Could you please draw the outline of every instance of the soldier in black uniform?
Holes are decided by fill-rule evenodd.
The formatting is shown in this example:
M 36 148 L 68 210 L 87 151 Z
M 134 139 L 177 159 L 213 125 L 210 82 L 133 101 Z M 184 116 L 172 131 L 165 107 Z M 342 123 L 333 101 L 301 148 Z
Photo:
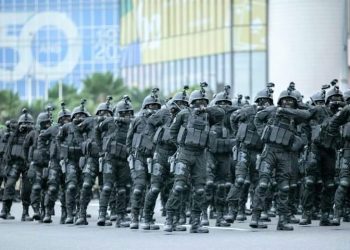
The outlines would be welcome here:
M 129 227 L 129 222 L 125 219 L 126 213 L 127 199 L 126 194 L 127 186 L 130 182 L 130 171 L 127 160 L 126 138 L 129 127 L 134 115 L 134 111 L 129 96 L 124 96 L 122 100 L 117 103 L 114 111 L 115 117 L 110 117 L 105 119 L 99 123 L 96 129 L 96 141 L 100 149 L 104 156 L 101 158 L 103 178 L 103 187 L 100 195 L 99 208 L 99 218 L 97 224 L 99 226 L 104 226 L 110 224 L 106 219 L 108 203 L 112 197 L 114 188 L 116 188 L 116 192 L 117 197 L 116 204 L 116 212 L 117 216 L 116 221 L 116 227 Z
M 188 106 L 188 97 L 186 93 L 187 87 L 185 87 L 183 92 L 176 93 L 172 99 L 167 102 L 167 107 L 160 110 L 148 119 L 148 123 L 156 132 L 153 141 L 156 145 L 155 152 L 152 160 L 151 175 L 151 185 L 145 199 L 144 214 L 145 223 L 142 225 L 142 229 L 147 230 L 158 230 L 160 226 L 153 224 L 153 217 L 154 209 L 158 195 L 167 182 L 172 178 L 170 167 L 170 163 L 168 159 L 175 155 L 177 148 L 171 139 L 170 132 L 170 127 L 177 113 L 181 110 Z M 186 230 L 184 226 L 177 225 L 177 231 Z
M 6 219 L 10 219 L 10 211 L 15 194 L 15 185 L 21 174 L 22 176 L 22 180 L 21 195 L 22 199 L 23 211 L 21 221 L 31 221 L 32 219 L 29 215 L 28 208 L 29 210 L 30 200 L 31 186 L 30 181 L 27 175 L 29 166 L 28 162 L 26 162 L 24 152 L 23 145 L 25 138 L 29 132 L 33 129 L 34 120 L 32 116 L 30 115 L 26 109 L 23 109 L 23 114 L 19 117 L 18 122 L 18 127 L 16 131 L 10 134 L 10 137 L 8 142 L 9 158 L 7 164 L 7 181 L 5 186 L 2 211 L 1 210 L 0 218 Z
M 64 124 L 60 129 L 57 136 L 57 141 L 60 145 L 60 157 L 61 159 L 60 164 L 66 176 L 65 180 L 66 190 L 65 189 L 66 201 L 67 217 L 64 224 L 73 224 L 74 220 L 74 211 L 76 207 L 77 203 L 77 193 L 78 195 L 82 184 L 82 170 L 79 164 L 79 159 L 83 156 L 82 151 L 82 144 L 86 139 L 79 126 L 86 118 L 90 116 L 88 112 L 85 108 L 85 104 L 86 100 L 82 100 L 81 105 L 73 109 L 72 116 L 71 114 L 72 120 L 69 124 Z
M 206 192 L 212 193 L 214 198 L 214 206 L 216 210 L 217 217 L 216 218 L 216 226 L 221 227 L 227 227 L 231 225 L 224 220 L 224 212 L 226 204 L 226 186 L 229 181 L 228 175 L 229 177 L 232 149 L 235 144 L 235 140 L 230 137 L 229 129 L 225 125 L 225 117 L 226 113 L 225 108 L 232 105 L 229 91 L 230 87 L 229 85 L 225 87 L 225 91 L 218 93 L 213 101 L 213 105 L 220 108 L 211 116 L 210 121 L 211 126 L 209 134 L 209 140 L 207 152 L 207 173 Z M 204 213 L 206 213 L 208 203 L 204 205 Z
M 154 150 L 153 137 L 155 132 L 152 127 L 148 126 L 147 122 L 151 115 L 161 108 L 161 104 L 158 97 L 157 93 L 160 89 L 156 88 L 152 90 L 152 94 L 144 99 L 140 115 L 133 120 L 128 131 L 126 144 L 129 154 L 129 166 L 130 166 L 133 183 L 131 199 L 131 212 L 132 220 L 130 226 L 131 229 L 138 229 L 139 225 L 139 218 L 143 203 L 144 195 L 148 184 L 149 174 L 147 161 L 151 161 Z
M 38 138 L 40 133 L 42 133 L 50 127 L 52 122 L 52 113 L 51 115 L 52 108 L 48 107 L 46 111 L 39 114 L 37 118 L 37 128 L 32 130 L 26 137 L 23 145 L 26 159 L 27 162 L 30 162 L 30 168 L 29 172 L 32 172 L 32 178 L 33 182 L 31 194 L 31 204 L 34 212 L 33 216 L 33 220 L 42 220 L 44 215 L 44 208 L 40 205 L 43 205 L 42 202 L 43 193 L 46 189 L 47 185 L 49 156 L 47 149 L 49 147 L 38 147 Z
M 191 215 L 191 233 L 209 233 L 208 229 L 201 226 L 200 221 L 200 216 L 205 198 L 206 171 L 205 156 L 205 150 L 207 146 L 210 128 L 209 120 L 215 111 L 220 112 L 218 107 L 212 107 L 206 108 L 209 102 L 204 89 L 208 85 L 205 83 L 201 83 L 201 90 L 197 90 L 192 92 L 189 99 L 190 107 L 179 112 L 170 128 L 170 134 L 174 143 L 177 141 L 179 147 L 175 165 L 174 174 L 175 177 L 174 184 L 167 203 L 167 215 L 164 230 L 168 232 L 173 231 L 174 225 L 173 221 L 174 213 L 179 210 L 181 201 L 181 195 L 187 185 L 193 187 Z
M 310 120 L 310 125 L 312 129 L 311 147 L 305 169 L 306 173 L 305 182 L 305 188 L 303 196 L 303 207 L 304 211 L 300 224 L 303 225 L 311 224 L 311 214 L 314 202 L 316 184 L 321 181 L 323 186 L 321 193 L 321 213 L 320 226 L 328 226 L 332 225 L 329 215 L 332 209 L 335 186 L 334 180 L 335 174 L 336 149 L 339 143 L 340 135 L 334 136 L 327 131 L 328 123 L 341 106 L 344 106 L 343 97 L 339 89 L 336 85 L 337 81 L 331 81 L 332 89 L 326 93 L 325 101 L 326 105 L 323 105 L 321 101 L 315 107 L 310 110 L 311 115 Z
M 257 159 L 257 166 L 259 169 L 259 182 L 254 194 L 253 203 L 253 212 L 250 226 L 253 228 L 267 228 L 267 226 L 259 222 L 260 213 L 264 210 L 266 193 L 271 177 L 273 170 L 275 170 L 275 176 L 278 188 L 278 208 L 279 218 L 277 226 L 277 230 L 293 230 L 293 227 L 288 225 L 287 217 L 290 212 L 288 203 L 290 186 L 294 180 L 292 168 L 291 164 L 296 164 L 299 150 L 304 146 L 302 140 L 296 133 L 296 126 L 309 118 L 310 114 L 307 110 L 298 109 L 297 103 L 298 101 L 295 93 L 290 87 L 286 90 L 281 92 L 278 101 L 278 107 L 271 106 L 257 113 L 254 121 L 257 131 L 261 136 L 262 141 L 265 142 L 265 147 L 261 155 Z
M 71 121 L 71 112 L 65 108 L 65 104 L 63 101 L 61 104 L 61 110 L 58 114 L 58 124 L 51 127 L 39 134 L 38 141 L 38 149 L 45 149 L 49 148 L 49 158 L 50 158 L 48 170 L 48 189 L 44 199 L 45 212 L 45 216 L 43 220 L 44 223 L 51 223 L 52 221 L 51 216 L 53 215 L 54 207 L 56 201 L 59 193 L 59 189 L 61 189 L 61 195 L 60 199 L 61 203 L 61 214 L 60 223 L 64 224 L 67 216 L 65 198 L 65 168 L 63 172 L 59 163 L 60 161 L 60 145 L 57 141 L 56 138 L 60 128 Z
M 105 119 L 113 116 L 113 112 L 111 103 L 112 97 L 108 96 L 106 102 L 99 104 L 97 108 L 95 113 L 96 117 L 89 117 L 82 122 L 78 126 L 81 133 L 85 135 L 84 137 L 87 138 L 82 144 L 83 156 L 81 158 L 79 163 L 82 170 L 83 178 L 83 182 L 80 195 L 80 206 L 79 217 L 75 224 L 78 225 L 87 225 L 88 223 L 86 219 L 87 213 L 87 208 L 91 198 L 92 194 L 92 188 L 99 173 L 99 158 L 102 154 L 96 142 L 96 135 L 95 130 L 99 122 Z
M 235 177 L 236 176 L 234 186 L 233 184 L 227 197 L 228 203 L 233 205 L 235 211 L 238 211 L 237 220 L 243 221 L 245 218 L 245 207 L 249 189 L 249 185 L 254 191 L 257 185 L 259 177 L 259 174 L 256 168 L 256 156 L 261 153 L 263 148 L 263 144 L 257 131 L 254 122 L 254 120 L 256 113 L 264 109 L 273 105 L 273 92 L 272 88 L 275 84 L 269 83 L 266 89 L 258 92 L 254 101 L 256 105 L 247 105 L 238 110 L 231 117 L 232 127 L 239 127 L 236 135 L 237 145 L 237 161 Z

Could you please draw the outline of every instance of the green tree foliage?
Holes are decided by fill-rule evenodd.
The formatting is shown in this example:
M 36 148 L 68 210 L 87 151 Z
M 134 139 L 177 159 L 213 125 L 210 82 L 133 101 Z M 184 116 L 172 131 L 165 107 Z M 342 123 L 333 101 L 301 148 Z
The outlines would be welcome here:
M 11 91 L 7 90 L 4 90 L 0 91 L 0 123 L 4 125 L 5 121 L 11 119 L 20 115 L 22 107 L 25 104 L 20 100 L 19 96 Z

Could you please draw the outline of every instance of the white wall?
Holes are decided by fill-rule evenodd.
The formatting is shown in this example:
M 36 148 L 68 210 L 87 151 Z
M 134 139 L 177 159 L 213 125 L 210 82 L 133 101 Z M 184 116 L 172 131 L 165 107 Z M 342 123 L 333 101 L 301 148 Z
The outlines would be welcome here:
M 304 100 L 308 100 L 310 95 L 319 90 L 321 85 L 329 83 L 332 79 L 337 78 L 344 83 L 341 89 L 346 89 L 347 75 L 347 61 L 346 52 L 344 47 L 345 31 L 344 27 L 346 20 L 345 12 L 346 0 L 269 0 L 269 80 L 276 84 L 275 92 L 277 97 L 281 90 L 285 89 L 288 85 L 290 81 L 294 81 L 298 90 L 305 96 Z

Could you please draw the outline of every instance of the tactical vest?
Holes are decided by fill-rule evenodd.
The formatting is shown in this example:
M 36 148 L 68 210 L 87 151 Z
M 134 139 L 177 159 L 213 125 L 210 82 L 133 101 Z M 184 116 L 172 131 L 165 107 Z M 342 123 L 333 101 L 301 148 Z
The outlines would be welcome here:
M 267 143 L 271 143 L 287 147 L 291 147 L 294 140 L 294 137 L 295 133 L 293 129 L 293 119 L 286 118 L 282 119 L 275 118 L 273 124 L 271 125 L 267 125 L 264 130 L 261 138 L 263 142 Z
M 169 145 L 169 144 L 173 145 L 171 138 L 170 131 L 170 127 L 172 123 L 173 119 L 168 119 L 166 123 L 158 128 L 153 138 L 153 142 L 154 144 Z
M 18 133 L 13 139 L 13 140 L 10 146 L 11 148 L 11 158 L 19 159 L 24 160 L 25 160 L 23 145 L 25 140 L 25 138 L 28 133 L 22 134 L 24 133 Z
M 137 151 L 145 155 L 151 155 L 154 149 L 153 139 L 147 125 L 147 121 L 148 117 L 142 116 L 136 121 L 137 123 L 136 125 L 135 123 L 136 129 L 136 130 L 133 136 L 132 144 L 132 148 L 136 149 Z
M 198 148 L 199 149 L 204 149 L 207 145 L 209 135 L 210 125 L 209 127 L 208 114 L 206 113 L 196 113 L 195 111 L 191 110 L 189 114 L 188 119 L 186 126 L 181 126 L 177 139 L 177 142 L 181 145 Z
M 9 134 L 8 133 L 4 133 L 1 135 L 0 142 L 0 156 L 4 154 L 5 151 L 7 146 L 8 138 Z
M 239 125 L 236 136 L 237 141 L 249 147 L 260 149 L 262 148 L 263 144 L 260 137 L 257 132 L 254 124 L 254 120 L 256 112 L 255 106 L 251 106 L 248 108 L 242 109 L 241 112 L 245 112 L 246 117 L 245 121 L 241 122 Z
M 234 145 L 234 140 L 230 138 L 229 137 L 229 133 L 227 128 L 222 125 L 217 124 L 210 127 L 208 148 L 209 152 L 222 154 L 223 153 L 229 153 L 231 152 Z
M 102 148 L 103 152 L 106 152 L 110 154 L 115 157 L 123 159 L 127 159 L 128 153 L 127 155 L 126 140 L 127 134 L 129 126 L 129 123 L 114 123 L 114 121 L 111 121 L 110 123 L 109 121 L 107 133 L 103 138 L 103 143 Z
M 42 148 L 41 151 L 38 147 L 38 137 L 40 132 L 36 130 L 33 135 L 33 139 L 34 143 L 30 146 L 29 152 L 28 159 L 30 162 L 33 161 L 39 164 L 43 164 L 48 163 L 49 159 L 47 152 L 47 148 Z M 43 132 L 42 130 L 41 133 Z
M 79 159 L 82 154 L 81 145 L 84 140 L 84 137 L 78 129 L 71 122 L 69 125 L 65 127 L 67 134 L 67 135 L 63 143 L 61 144 L 60 149 L 60 153 L 61 159 Z
M 349 116 L 347 123 L 344 124 L 341 129 L 341 133 L 342 139 L 349 140 L 350 140 L 350 118 Z

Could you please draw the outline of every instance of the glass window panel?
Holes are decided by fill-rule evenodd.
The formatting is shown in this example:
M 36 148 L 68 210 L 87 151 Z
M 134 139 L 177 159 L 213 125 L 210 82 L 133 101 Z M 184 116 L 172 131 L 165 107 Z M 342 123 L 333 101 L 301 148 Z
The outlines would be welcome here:
M 246 95 L 250 95 L 250 91 L 249 74 L 250 76 L 249 67 L 249 53 L 235 53 L 234 56 L 235 61 L 234 62 L 234 82 L 235 86 L 234 87 L 234 91 L 235 95 L 239 94 Z
M 177 60 L 176 63 L 176 72 L 177 70 L 176 75 L 177 76 L 176 83 L 176 89 L 179 90 L 181 88 L 183 80 L 184 75 L 182 69 L 182 62 L 181 60 Z
M 188 75 L 189 69 L 189 61 L 190 60 L 186 59 L 184 61 L 183 59 L 182 67 L 183 81 L 183 85 L 189 85 L 189 79 Z
M 225 74 L 224 77 L 224 81 L 225 85 L 227 84 L 232 85 L 232 70 L 231 65 L 232 67 L 231 60 L 231 53 L 226 53 L 225 56 L 224 73 Z
M 216 73 L 217 65 L 216 57 L 217 56 L 213 55 L 211 57 L 210 55 L 209 62 L 210 67 L 209 70 L 208 75 L 208 79 L 212 84 L 216 84 L 217 80 L 217 71 Z
M 266 70 L 266 52 L 255 52 L 253 53 L 252 54 L 252 73 L 251 71 L 252 77 L 252 92 L 253 96 L 255 96 L 257 92 L 263 89 L 267 81 Z
M 234 27 L 234 51 L 245 51 L 250 49 L 250 38 L 249 40 L 250 34 L 250 27 L 248 26 L 245 26 L 241 27 Z
M 266 24 L 266 0 L 252 0 L 252 23 L 253 25 L 257 25 Z
M 170 89 L 169 74 L 169 64 L 167 63 L 163 63 L 162 78 L 162 84 L 163 82 L 165 86 L 164 93 L 168 94 L 170 93 Z
M 252 50 L 266 50 L 266 26 L 260 25 L 253 25 L 255 26 L 251 26 L 251 36 L 252 42 L 251 46 Z
M 234 25 L 248 25 L 250 21 L 250 0 L 234 0 Z
M 217 82 L 215 88 L 213 88 L 216 92 L 217 90 L 217 86 L 219 85 L 223 85 L 225 83 L 224 80 L 224 56 L 225 55 L 221 54 L 217 56 L 217 61 L 218 65 L 217 70 Z
M 224 2 L 224 23 L 225 27 L 227 27 L 231 26 L 231 0 L 223 0 Z

